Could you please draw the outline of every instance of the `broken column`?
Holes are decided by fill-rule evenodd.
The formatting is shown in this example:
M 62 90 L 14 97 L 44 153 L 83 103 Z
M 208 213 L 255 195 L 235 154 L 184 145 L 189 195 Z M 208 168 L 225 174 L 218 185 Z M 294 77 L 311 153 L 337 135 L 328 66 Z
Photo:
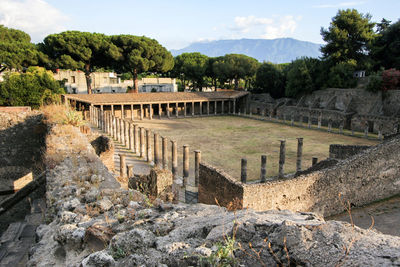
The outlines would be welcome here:
M 146 129 L 146 150 L 147 154 L 146 155 L 148 164 L 149 163 L 153 162 L 152 161 L 152 157 L 151 144 L 151 131 L 150 129 Z
M 160 164 L 159 147 L 159 135 L 158 133 L 154 133 L 154 163 L 156 167 L 161 167 L 159 166 Z
M 133 127 L 134 143 L 134 152 L 137 154 L 139 154 L 139 140 L 138 136 L 139 138 L 138 128 L 137 124 L 134 124 Z
M 165 137 L 161 137 L 162 139 L 162 165 L 163 169 L 167 169 L 168 167 L 168 157 L 167 153 L 168 151 L 168 147 L 167 138 Z
M 145 154 L 145 131 L 143 127 L 139 127 L 140 135 L 140 157 L 144 158 Z
M 119 154 L 120 160 L 120 177 L 126 177 L 126 166 L 125 155 L 121 154 Z
M 368 138 L 366 137 L 368 137 L 368 132 L 369 128 L 368 121 L 365 121 L 364 124 L 364 137 Z
M 247 159 L 243 158 L 241 160 L 241 181 L 242 183 L 246 183 L 247 181 Z
M 279 170 L 278 174 L 279 178 L 284 178 L 284 173 L 285 155 L 285 145 L 286 141 L 284 140 L 280 140 L 280 146 L 279 163 Z
M 261 164 L 260 179 L 262 183 L 266 182 L 266 171 L 267 157 L 266 155 L 262 155 L 261 158 Z
M 134 176 L 133 169 L 133 165 L 128 165 L 127 168 L 127 174 L 128 178 L 130 178 Z
M 184 145 L 183 148 L 183 181 L 182 186 L 185 187 L 186 187 L 189 177 L 189 145 Z
M 383 134 L 382 133 L 383 127 L 383 123 L 379 123 L 378 128 L 378 139 L 381 140 L 383 139 Z
M 201 159 L 201 151 L 197 150 L 194 151 L 195 155 L 195 187 L 198 187 L 199 181 L 199 171 Z
M 331 132 L 332 130 L 332 120 L 333 119 L 329 118 L 328 123 L 328 132 Z
M 134 146 L 134 133 L 133 124 L 131 123 L 129 123 L 129 150 L 130 150 L 134 152 L 136 152 Z
M 178 161 L 177 152 L 177 146 L 176 141 L 171 140 L 172 148 L 171 150 L 172 154 L 172 166 L 171 170 L 173 175 L 174 180 L 176 180 L 177 176 Z
M 302 154 L 303 142 L 303 138 L 297 138 L 298 142 L 297 151 L 296 170 L 296 172 L 300 172 L 301 171 L 302 159 Z

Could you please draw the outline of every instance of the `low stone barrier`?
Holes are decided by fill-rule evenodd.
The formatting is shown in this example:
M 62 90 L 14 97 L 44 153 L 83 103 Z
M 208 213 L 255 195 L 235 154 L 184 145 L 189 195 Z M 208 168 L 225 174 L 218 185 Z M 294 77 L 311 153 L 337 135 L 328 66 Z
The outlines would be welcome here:
M 350 145 L 331 144 L 329 148 L 329 156 L 330 158 L 339 159 L 343 160 L 355 155 L 371 147 L 371 146 L 351 145 Z

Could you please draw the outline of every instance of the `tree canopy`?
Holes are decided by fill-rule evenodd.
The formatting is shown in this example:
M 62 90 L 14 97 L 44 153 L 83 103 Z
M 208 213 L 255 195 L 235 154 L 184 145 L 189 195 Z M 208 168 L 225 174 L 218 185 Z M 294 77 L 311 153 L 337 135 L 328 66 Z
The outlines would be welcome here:
M 134 85 L 136 91 L 137 89 L 137 74 L 143 72 L 151 71 L 152 72 L 166 72 L 172 69 L 174 65 L 174 60 L 172 54 L 155 40 L 142 36 L 142 37 L 130 35 L 116 35 L 111 37 L 111 41 L 118 49 L 119 54 L 114 62 L 114 70 L 121 73 L 130 72 L 134 79 Z
M 111 43 L 109 38 L 105 34 L 74 31 L 68 31 L 57 34 L 52 34 L 46 37 L 39 47 L 42 52 L 49 56 L 53 63 L 53 68 L 63 68 L 84 71 L 86 77 L 88 93 L 91 94 L 91 82 L 90 75 L 96 67 L 108 67 L 111 60 L 115 60 L 119 58 L 119 53 L 117 47 Z
M 7 70 L 15 69 L 19 71 L 32 65 L 38 64 L 39 58 L 39 54 L 34 44 L 30 43 L 31 39 L 30 36 L 26 33 L 22 31 L 5 27 L 2 25 L 0 25 L 0 72 Z
M 256 73 L 255 88 L 260 92 L 265 93 L 269 93 L 272 97 L 277 98 L 284 96 L 284 89 L 285 77 L 281 69 L 274 64 L 268 62 L 261 64 Z
M 369 45 L 376 35 L 373 29 L 376 24 L 370 21 L 371 15 L 368 14 L 364 15 L 353 9 L 347 9 L 345 10 L 339 10 L 336 16 L 332 18 L 332 21 L 328 29 L 321 28 L 321 34 L 323 39 L 327 44 L 321 47 L 321 51 L 324 59 L 332 61 L 335 64 L 342 62 L 355 61 L 357 65 L 361 67 L 366 65 L 368 50 Z
M 173 72 L 176 76 L 180 77 L 184 80 L 188 80 L 192 81 L 193 87 L 202 88 L 208 65 L 208 57 L 197 52 L 192 53 L 184 53 L 180 55 L 175 58 L 175 67 Z

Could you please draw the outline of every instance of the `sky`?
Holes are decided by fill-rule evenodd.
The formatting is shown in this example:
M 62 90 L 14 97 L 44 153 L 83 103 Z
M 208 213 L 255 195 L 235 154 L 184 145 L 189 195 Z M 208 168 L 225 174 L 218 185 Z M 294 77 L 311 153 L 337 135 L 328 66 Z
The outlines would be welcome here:
M 372 21 L 378 22 L 385 18 L 393 22 L 399 21 L 400 0 L 346 0 L 342 1 L 324 0 L 187 0 L 106 0 L 0 0 L 0 24 L 27 32 L 35 43 L 41 42 L 46 35 L 69 30 L 74 30 L 103 33 L 109 35 L 122 34 L 143 35 L 155 39 L 168 49 L 180 49 L 194 42 L 228 39 L 255 38 L 271 39 L 285 37 L 317 43 L 323 43 L 320 33 L 321 27 L 328 28 L 332 19 L 340 9 L 354 8 L 364 14 L 368 13 L 372 15 Z

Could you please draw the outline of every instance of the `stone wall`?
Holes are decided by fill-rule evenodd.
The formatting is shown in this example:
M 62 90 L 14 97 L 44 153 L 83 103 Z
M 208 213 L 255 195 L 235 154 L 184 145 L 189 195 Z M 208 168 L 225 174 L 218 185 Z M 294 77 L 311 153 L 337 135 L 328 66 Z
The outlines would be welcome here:
M 203 171 L 200 172 L 199 201 L 209 203 L 211 197 L 217 197 L 223 200 L 220 204 L 225 205 L 227 201 L 237 198 L 241 200 L 243 206 L 257 210 L 281 209 L 288 209 L 294 211 L 312 211 L 328 216 L 342 212 L 345 208 L 339 196 L 345 201 L 349 201 L 352 205 L 359 206 L 392 196 L 400 193 L 400 146 L 400 138 L 398 137 L 365 150 L 348 159 L 326 168 L 301 175 L 290 179 L 270 181 L 265 183 L 245 184 L 238 183 L 231 178 L 224 176 L 221 172 L 209 171 L 203 167 Z M 210 191 L 210 198 L 205 196 Z M 228 190 L 235 187 L 235 190 Z
M 343 160 L 351 157 L 371 147 L 371 146 L 351 145 L 350 145 L 331 144 L 329 148 L 329 157 L 331 158 Z
M 219 205 L 223 206 L 227 206 L 228 204 L 233 202 L 237 199 L 243 199 L 243 187 L 241 183 L 232 178 L 226 173 L 213 167 L 208 165 L 205 162 L 200 164 L 199 174 L 198 199 L 199 203 L 203 203 L 208 204 L 215 205 L 217 200 Z
M 102 136 L 99 136 L 91 142 L 91 144 L 94 148 L 96 153 L 100 158 L 100 159 L 103 163 L 110 171 L 114 171 L 115 166 L 114 165 L 114 146 L 113 141 L 109 138 L 105 136 L 101 135 Z

